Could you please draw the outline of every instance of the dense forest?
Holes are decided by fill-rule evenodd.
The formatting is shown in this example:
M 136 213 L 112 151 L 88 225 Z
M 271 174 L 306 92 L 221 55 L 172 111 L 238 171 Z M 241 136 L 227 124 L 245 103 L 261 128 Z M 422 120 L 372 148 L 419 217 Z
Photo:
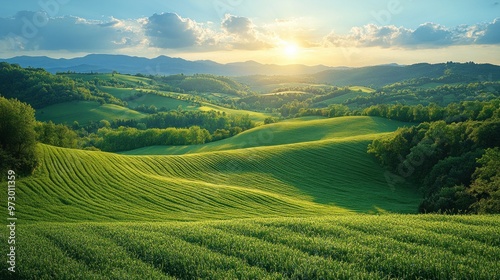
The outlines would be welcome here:
M 440 117 L 434 115 L 430 110 L 427 116 L 421 115 L 424 119 L 432 119 L 434 122 L 423 122 L 417 125 L 401 128 L 389 136 L 374 140 L 368 149 L 369 153 L 375 155 L 388 170 L 385 177 L 392 186 L 409 179 L 417 184 L 424 195 L 424 199 L 419 208 L 419 212 L 443 212 L 460 213 L 464 212 L 493 213 L 500 213 L 500 171 L 498 167 L 500 136 L 500 99 L 487 103 L 472 103 L 477 105 L 475 112 L 466 106 L 467 101 L 459 105 L 453 104 L 437 112 L 441 112 Z
M 0 93 L 7 98 L 15 98 L 21 101 L 29 104 L 36 109 L 54 104 L 77 100 L 91 100 L 103 103 L 111 103 L 123 105 L 122 101 L 108 94 L 101 92 L 94 84 L 87 82 L 73 80 L 63 76 L 53 75 L 43 69 L 33 68 L 23 68 L 19 66 L 1 62 L 0 65 Z

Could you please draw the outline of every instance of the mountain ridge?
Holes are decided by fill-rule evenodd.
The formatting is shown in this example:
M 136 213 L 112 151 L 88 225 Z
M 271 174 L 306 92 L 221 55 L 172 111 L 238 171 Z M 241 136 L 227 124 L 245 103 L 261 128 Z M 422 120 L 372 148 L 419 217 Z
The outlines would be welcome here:
M 13 64 L 18 64 L 23 67 L 28 67 L 43 68 L 52 73 L 72 71 L 79 72 L 111 72 L 116 71 L 126 74 L 138 74 L 136 73 L 167 75 L 183 73 L 184 74 L 194 74 L 203 73 L 219 75 L 236 76 L 242 76 L 258 74 L 275 75 L 297 75 L 312 74 L 326 70 L 336 68 L 322 65 L 310 66 L 297 64 L 291 65 L 262 64 L 252 60 L 223 64 L 208 60 L 200 60 L 192 61 L 181 58 L 162 55 L 154 58 L 148 58 L 135 56 L 100 54 L 90 54 L 85 56 L 68 59 L 64 58 L 52 58 L 45 56 L 21 56 L 5 59 L 0 59 L 0 62 L 5 62 Z
M 462 63 L 451 62 L 441 63 L 417 63 L 410 65 L 401 65 L 393 63 L 361 67 L 333 67 L 322 65 L 310 66 L 298 64 L 282 65 L 260 63 L 253 60 L 223 64 L 209 60 L 200 60 L 192 61 L 177 57 L 172 57 L 161 55 L 155 58 L 148 58 L 135 56 L 100 54 L 90 54 L 85 56 L 68 59 L 64 58 L 52 58 L 45 56 L 20 56 L 7 59 L 0 59 L 0 61 L 27 67 L 42 68 L 52 73 L 62 72 L 95 73 L 110 73 L 116 71 L 123 74 L 169 75 L 178 74 L 208 74 L 235 77 L 263 75 L 268 76 L 307 76 L 314 82 L 343 86 L 357 85 L 378 88 L 388 85 L 405 81 L 419 79 L 440 79 L 447 82 L 468 82 L 500 80 L 500 66 L 489 64 L 480 64 L 472 62 Z

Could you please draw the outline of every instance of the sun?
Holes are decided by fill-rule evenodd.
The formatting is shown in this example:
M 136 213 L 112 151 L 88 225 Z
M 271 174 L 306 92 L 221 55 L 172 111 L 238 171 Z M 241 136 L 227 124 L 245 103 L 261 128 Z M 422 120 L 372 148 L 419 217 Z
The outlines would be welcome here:
M 292 57 L 296 56 L 298 54 L 299 48 L 296 43 L 286 42 L 283 49 L 284 52 L 287 56 Z

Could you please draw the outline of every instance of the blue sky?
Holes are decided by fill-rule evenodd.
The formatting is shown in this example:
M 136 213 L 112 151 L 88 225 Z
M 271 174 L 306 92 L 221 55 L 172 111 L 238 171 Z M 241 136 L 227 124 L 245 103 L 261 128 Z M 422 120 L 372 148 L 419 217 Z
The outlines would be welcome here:
M 177 1 L 154 0 L 134 1 L 100 0 L 28 0 L 22 1 L 0 0 L 0 57 L 10 57 L 18 55 L 45 55 L 53 57 L 71 57 L 94 53 L 113 53 L 151 57 L 162 55 L 181 57 L 188 59 L 210 59 L 224 63 L 238 61 L 254 60 L 264 63 L 288 64 L 292 63 L 359 66 L 396 62 L 406 64 L 419 62 L 472 61 L 500 64 L 500 4 L 497 0 L 456 1 L 402 0 L 331 1 L 311 0 L 307 1 L 289 0 L 199 0 Z

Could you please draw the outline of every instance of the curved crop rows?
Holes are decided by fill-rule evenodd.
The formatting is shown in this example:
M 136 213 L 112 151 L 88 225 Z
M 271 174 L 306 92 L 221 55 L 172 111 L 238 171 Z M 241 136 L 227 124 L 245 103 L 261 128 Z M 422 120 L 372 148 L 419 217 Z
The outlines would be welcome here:
M 388 187 L 381 168 L 364 152 L 368 141 L 341 141 L 333 139 L 319 142 L 314 145 L 301 144 L 179 156 L 152 156 L 132 157 L 96 152 L 76 151 L 40 145 L 43 160 L 33 179 L 22 181 L 23 187 L 19 189 L 19 199 L 24 202 L 18 213 L 25 219 L 51 221 L 112 220 L 189 220 L 244 217 L 324 214 L 343 212 L 347 210 L 366 211 L 384 210 L 413 212 L 418 201 L 418 195 L 406 185 L 394 190 Z
M 163 156 L 129 156 L 58 148 L 40 145 L 41 162 L 33 177 L 22 181 L 18 196 L 22 203 L 18 213 L 24 220 L 47 221 L 131 221 L 197 220 L 204 219 L 223 219 L 267 216 L 296 216 L 337 213 L 349 211 L 374 212 L 384 211 L 405 212 L 415 212 L 419 197 L 415 189 L 407 184 L 402 184 L 394 188 L 389 187 L 384 176 L 384 170 L 366 152 L 366 147 L 375 134 L 366 134 L 380 126 L 391 128 L 392 123 L 381 123 L 380 119 L 364 118 L 344 118 L 345 122 L 325 120 L 304 121 L 290 124 L 290 130 L 274 134 L 279 143 L 297 133 L 306 133 L 311 126 L 325 126 L 332 125 L 336 128 L 319 134 L 310 139 L 324 139 L 298 143 L 194 154 Z M 353 127 L 354 132 L 346 132 L 347 127 Z M 275 130 L 284 130 L 285 126 L 278 126 Z M 256 130 L 253 137 L 259 137 Z M 374 124 L 376 128 L 368 128 Z
M 497 216 L 469 217 L 426 215 L 359 215 L 352 214 L 323 217 L 299 218 L 252 219 L 211 222 L 123 223 L 55 224 L 51 223 L 40 223 L 23 227 L 20 234 L 33 241 L 34 246 L 20 245 L 20 260 L 19 276 L 32 279 L 65 278 L 70 270 L 74 279 L 175 279 L 411 279 L 499 279 L 500 267 L 498 260 L 500 253 L 500 222 Z M 435 224 L 439 222 L 439 231 L 435 230 Z M 483 223 L 480 228 L 475 223 Z

